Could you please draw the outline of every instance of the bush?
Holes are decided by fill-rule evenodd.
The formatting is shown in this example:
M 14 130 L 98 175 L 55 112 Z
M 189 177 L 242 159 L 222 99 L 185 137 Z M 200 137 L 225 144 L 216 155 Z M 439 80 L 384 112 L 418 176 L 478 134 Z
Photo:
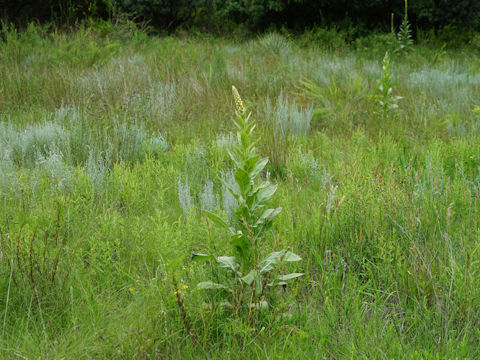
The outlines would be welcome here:
M 169 30 L 173 30 L 193 20 L 202 9 L 209 8 L 210 0 L 119 0 L 116 3 L 120 11 L 126 12 L 142 21 L 146 21 L 155 27 Z

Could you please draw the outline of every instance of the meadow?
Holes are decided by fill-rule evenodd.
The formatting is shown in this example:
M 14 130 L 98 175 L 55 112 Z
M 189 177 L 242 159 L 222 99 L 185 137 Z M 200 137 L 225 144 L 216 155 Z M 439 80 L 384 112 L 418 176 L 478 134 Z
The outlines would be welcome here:
M 472 359 L 480 357 L 480 263 L 478 257 L 480 230 L 480 46 L 444 46 L 428 36 L 405 48 L 395 48 L 388 35 L 373 35 L 348 45 L 335 31 L 297 34 L 273 33 L 241 39 L 200 35 L 150 36 L 133 26 L 100 23 L 70 31 L 51 31 L 33 24 L 22 32 L 3 27 L 0 44 L 0 355 L 1 359 L 179 359 L 202 358 L 235 359 Z M 282 266 L 282 270 L 304 274 L 269 294 L 270 304 L 246 316 L 219 305 L 221 289 L 199 290 L 196 285 L 220 274 L 209 262 L 194 261 L 194 254 L 232 255 L 228 232 L 205 217 L 206 211 L 230 222 L 239 203 L 228 189 L 235 186 L 235 164 L 228 152 L 236 142 L 234 84 L 255 124 L 258 153 L 270 160 L 257 177 L 279 186 L 268 207 L 282 208 L 257 250 L 262 253 L 288 248 L 302 259 Z M 388 66 L 381 61 L 389 50 Z

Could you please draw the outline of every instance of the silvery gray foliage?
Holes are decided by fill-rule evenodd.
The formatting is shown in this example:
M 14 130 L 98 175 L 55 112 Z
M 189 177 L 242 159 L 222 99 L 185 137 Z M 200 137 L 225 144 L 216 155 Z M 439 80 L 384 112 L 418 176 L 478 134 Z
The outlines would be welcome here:
M 304 109 L 298 107 L 295 102 L 290 102 L 281 92 L 274 104 L 268 97 L 266 103 L 265 111 L 267 119 L 272 121 L 280 132 L 281 136 L 284 137 L 290 134 L 297 135 L 307 135 L 310 129 L 311 121 L 313 117 L 313 108 L 310 106 Z
M 48 116 L 51 120 L 29 125 L 22 129 L 16 126 L 10 121 L 0 122 L 0 172 L 3 176 L 2 184 L 6 186 L 13 181 L 16 167 L 27 168 L 46 174 L 56 185 L 63 186 L 70 183 L 74 166 L 80 166 L 84 169 L 95 185 L 102 182 L 112 163 L 116 161 L 125 161 L 132 162 L 143 161 L 147 155 L 157 156 L 166 151 L 169 145 L 162 134 L 149 134 L 142 128 L 135 124 L 121 123 L 115 122 L 112 135 L 106 133 L 100 141 L 96 140 L 92 129 L 86 125 L 84 120 L 76 108 L 61 106 Z
M 202 210 L 204 210 L 213 211 L 217 206 L 218 202 L 214 192 L 213 182 L 211 180 L 207 179 L 206 183 L 205 183 L 202 191 L 200 194 L 200 203 Z
M 299 165 L 308 176 L 310 180 L 316 180 L 320 172 L 320 166 L 318 161 L 314 156 L 311 150 L 307 153 L 301 153 L 299 157 Z
M 97 186 L 103 183 L 105 179 L 108 169 L 108 164 L 104 157 L 95 152 L 94 150 L 90 149 L 88 158 L 85 166 L 85 170 L 93 186 Z
M 475 87 L 480 85 L 480 74 L 476 73 L 468 73 L 458 68 L 453 64 L 448 64 L 444 69 L 440 69 L 428 67 L 424 67 L 422 70 L 414 72 L 410 74 L 410 82 L 414 85 L 420 87 L 423 85 L 425 89 L 430 91 L 434 94 L 440 95 L 444 92 L 451 92 L 453 86 L 454 90 L 456 87 L 463 86 Z
M 221 173 L 222 187 L 222 207 L 227 215 L 228 219 L 231 219 L 233 213 L 238 206 L 238 204 L 236 200 L 227 187 L 229 187 L 233 189 L 238 190 L 238 186 L 235 181 L 233 171 L 230 171 Z
M 49 150 L 47 154 L 40 152 L 37 153 L 37 157 L 36 164 L 40 171 L 44 171 L 53 183 L 58 187 L 67 187 L 70 185 L 73 173 L 73 168 L 65 163 L 63 159 L 63 154 L 56 148 L 54 147 Z
M 3 156 L 8 158 L 23 167 L 34 167 L 39 154 L 45 156 L 53 149 L 59 150 L 68 147 L 68 139 L 65 131 L 63 127 L 53 122 L 47 121 L 42 123 L 27 126 L 23 131 L 16 128 L 10 123 L 0 123 L 0 148 L 3 149 Z
M 156 121 L 167 121 L 172 119 L 174 115 L 175 107 L 177 96 L 177 85 L 173 82 L 168 83 L 158 82 L 149 83 L 149 86 L 145 92 L 132 94 L 126 102 L 125 107 L 127 112 L 139 119 L 145 120 L 148 119 L 153 119 Z
M 141 127 L 135 124 L 121 123 L 114 128 L 114 133 L 113 144 L 114 147 L 112 155 L 114 159 L 132 162 L 138 162 L 143 160 L 147 154 L 157 156 L 167 150 L 168 144 L 162 134 L 155 134 L 151 136 Z
M 146 148 L 148 153 L 152 155 L 157 156 L 165 152 L 168 148 L 168 143 L 164 136 L 161 134 L 154 134 L 146 143 Z
M 143 145 L 147 139 L 147 135 L 145 130 L 135 124 L 121 123 L 114 128 L 114 138 L 117 154 L 117 160 L 121 160 L 133 162 L 140 161 L 143 157 Z
M 235 139 L 234 134 L 230 132 L 228 133 L 220 133 L 216 135 L 216 143 L 218 147 L 223 150 L 223 149 L 227 149 L 234 143 Z
M 187 180 L 186 179 L 184 183 L 181 178 L 182 177 L 179 177 L 178 184 L 178 194 L 180 206 L 181 207 L 183 211 L 185 216 L 189 215 L 193 206 L 193 199 L 191 195 L 190 188 L 190 187 Z

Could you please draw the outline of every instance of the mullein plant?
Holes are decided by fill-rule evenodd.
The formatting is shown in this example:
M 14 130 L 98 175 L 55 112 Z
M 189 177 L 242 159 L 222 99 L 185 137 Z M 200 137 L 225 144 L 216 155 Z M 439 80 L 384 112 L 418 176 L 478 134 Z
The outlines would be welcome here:
M 405 11 L 403 20 L 400 26 L 399 31 L 396 35 L 396 47 L 394 51 L 396 53 L 404 53 L 408 52 L 413 44 L 412 32 L 408 20 L 408 4 L 407 0 L 405 0 Z M 392 15 L 392 31 L 393 29 L 393 13 Z
M 398 84 L 392 80 L 392 76 L 390 59 L 387 51 L 382 61 L 382 74 L 381 78 L 377 82 L 377 86 L 379 94 L 375 96 L 379 106 L 379 111 L 382 116 L 386 116 L 388 112 L 394 109 L 398 108 L 398 101 L 403 98 L 400 96 L 395 96 L 392 94 L 394 86 Z
M 275 287 L 287 285 L 287 281 L 302 276 L 302 273 L 279 274 L 274 271 L 284 263 L 301 261 L 300 257 L 287 249 L 271 252 L 262 258 L 262 245 L 275 217 L 280 213 L 281 208 L 269 208 L 267 204 L 277 190 L 277 186 L 260 179 L 260 174 L 268 163 L 268 159 L 260 157 L 255 146 L 256 142 L 254 135 L 256 124 L 251 119 L 251 113 L 247 112 L 244 104 L 236 88 L 232 87 L 236 110 L 236 141 L 231 146 L 228 153 L 235 166 L 234 174 L 235 186 L 224 184 L 235 199 L 237 205 L 233 212 L 229 222 L 211 212 L 205 211 L 206 217 L 218 226 L 226 229 L 229 234 L 229 239 L 233 252 L 232 256 L 216 256 L 208 254 L 194 254 L 193 260 L 209 260 L 212 265 L 218 267 L 216 281 L 205 281 L 197 284 L 196 288 L 219 292 L 222 299 L 221 305 L 234 309 L 237 315 L 242 308 L 248 308 L 249 320 L 254 309 L 264 309 L 269 307 L 268 298 L 269 291 Z

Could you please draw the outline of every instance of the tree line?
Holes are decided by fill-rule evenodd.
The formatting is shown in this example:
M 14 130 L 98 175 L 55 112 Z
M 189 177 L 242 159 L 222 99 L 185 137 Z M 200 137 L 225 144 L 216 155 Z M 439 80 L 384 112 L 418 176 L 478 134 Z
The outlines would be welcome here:
M 282 27 L 300 31 L 315 26 L 360 27 L 366 30 L 389 31 L 391 24 L 391 13 L 397 26 L 404 14 L 404 0 L 181 0 L 0 0 L 0 15 L 4 22 L 12 23 L 20 26 L 32 21 L 62 25 L 69 25 L 86 18 L 97 18 L 106 19 L 119 16 L 126 16 L 136 21 L 147 23 L 154 29 L 172 32 L 179 28 L 197 28 L 207 30 L 229 28 L 241 26 L 251 31 L 262 31 L 269 29 Z M 462 29 L 473 29 L 480 30 L 480 0 L 415 0 L 408 4 L 408 14 L 409 20 L 415 28 L 439 30 L 447 26 Z

